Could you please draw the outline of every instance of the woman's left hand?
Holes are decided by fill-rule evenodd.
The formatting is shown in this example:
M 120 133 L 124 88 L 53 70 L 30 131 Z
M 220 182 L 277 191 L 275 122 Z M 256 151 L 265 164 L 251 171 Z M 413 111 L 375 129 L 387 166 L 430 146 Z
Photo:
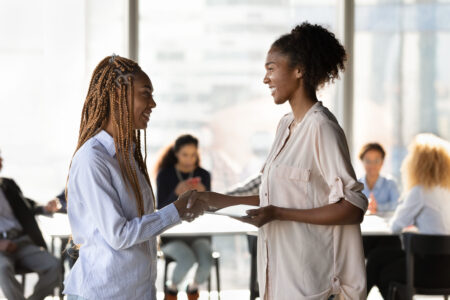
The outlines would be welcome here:
M 261 227 L 266 224 L 276 219 L 277 207 L 272 205 L 262 207 L 258 209 L 254 209 L 250 210 L 247 211 L 247 216 L 241 217 L 236 217 L 236 219 L 240 220 L 240 221 L 248 223 L 258 227 Z

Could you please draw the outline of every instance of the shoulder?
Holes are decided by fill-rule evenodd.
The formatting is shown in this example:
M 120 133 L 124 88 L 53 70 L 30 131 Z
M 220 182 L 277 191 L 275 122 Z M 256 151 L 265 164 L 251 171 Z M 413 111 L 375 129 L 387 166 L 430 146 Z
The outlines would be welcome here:
M 397 183 L 395 179 L 390 175 L 385 175 L 381 176 L 387 186 L 392 187 L 397 187 Z
M 197 167 L 196 171 L 194 172 L 196 173 L 200 175 L 200 176 L 209 177 L 210 175 L 209 171 L 206 170 L 201 167 Z
M 309 128 L 311 132 L 313 137 L 322 141 L 326 143 L 331 143 L 346 144 L 346 139 L 345 134 L 343 130 L 334 116 L 329 110 L 324 107 L 319 107 L 317 110 L 313 111 L 309 118 Z
M 106 167 L 108 163 L 108 159 L 113 158 L 109 156 L 106 150 L 95 138 L 91 138 L 83 145 L 78 149 L 74 156 L 72 160 L 71 169 L 73 168 L 76 169 L 80 167 L 87 168 L 91 169 L 99 167 Z
M 157 176 L 157 178 L 166 178 L 175 174 L 175 170 L 174 167 L 167 167 L 169 168 L 164 168 L 158 171 Z
M 314 126 L 318 127 L 319 128 L 329 128 L 335 130 L 340 130 L 341 128 L 336 118 L 333 113 L 332 113 L 325 107 L 321 105 L 318 105 L 311 108 L 313 110 L 311 114 L 310 115 L 310 123 Z
M 417 185 L 413 187 L 407 192 L 405 199 L 405 201 L 410 201 L 419 202 L 423 200 L 423 193 L 424 189 L 421 185 Z
M 4 177 L 0 177 L 0 184 L 11 185 L 17 185 L 13 179 L 11 178 Z
M 0 177 L 0 187 L 3 186 L 5 188 L 14 188 L 20 190 L 20 188 L 12 178 L 2 177 Z

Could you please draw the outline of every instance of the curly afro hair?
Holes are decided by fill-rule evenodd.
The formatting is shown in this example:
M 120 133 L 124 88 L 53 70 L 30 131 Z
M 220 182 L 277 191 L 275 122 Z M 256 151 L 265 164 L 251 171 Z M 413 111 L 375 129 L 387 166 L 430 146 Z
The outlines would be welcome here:
M 307 22 L 305 22 L 292 29 L 291 33 L 283 35 L 272 44 L 271 49 L 278 51 L 288 56 L 291 67 L 299 67 L 303 74 L 303 79 L 307 89 L 315 94 L 316 90 L 325 84 L 339 77 L 339 70 L 344 71 L 346 58 L 346 52 L 344 48 L 336 38 L 334 34 L 319 25 L 313 25 Z

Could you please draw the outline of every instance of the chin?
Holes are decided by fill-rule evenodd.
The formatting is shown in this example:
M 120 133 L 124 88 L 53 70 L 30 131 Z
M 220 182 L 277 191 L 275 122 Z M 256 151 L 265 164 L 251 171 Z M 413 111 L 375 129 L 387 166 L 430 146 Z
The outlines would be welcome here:
M 278 105 L 284 104 L 287 100 L 285 99 L 280 99 L 274 98 L 274 103 Z
M 145 130 L 147 128 L 147 124 L 143 125 L 145 124 L 135 124 L 137 125 L 133 128 L 136 130 Z

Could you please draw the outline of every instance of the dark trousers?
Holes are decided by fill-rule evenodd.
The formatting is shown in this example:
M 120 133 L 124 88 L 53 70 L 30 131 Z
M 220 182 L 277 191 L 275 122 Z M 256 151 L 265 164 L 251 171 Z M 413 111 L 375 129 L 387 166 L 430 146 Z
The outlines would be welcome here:
M 379 248 L 372 250 L 367 259 L 366 271 L 367 273 L 367 292 L 369 293 L 371 288 L 376 285 L 385 300 L 389 292 L 389 286 L 391 282 L 406 283 L 406 253 L 400 248 Z M 444 273 L 450 271 L 450 259 L 442 257 L 435 256 L 433 257 L 416 257 L 414 266 L 415 274 L 414 283 L 416 286 L 429 287 L 435 287 L 446 286 Z
M 401 249 L 401 244 L 400 237 L 396 235 L 388 236 L 379 235 L 375 235 L 373 236 L 363 236 L 363 246 L 365 258 L 368 258 L 371 252 L 376 249 L 381 248 L 390 248 Z

